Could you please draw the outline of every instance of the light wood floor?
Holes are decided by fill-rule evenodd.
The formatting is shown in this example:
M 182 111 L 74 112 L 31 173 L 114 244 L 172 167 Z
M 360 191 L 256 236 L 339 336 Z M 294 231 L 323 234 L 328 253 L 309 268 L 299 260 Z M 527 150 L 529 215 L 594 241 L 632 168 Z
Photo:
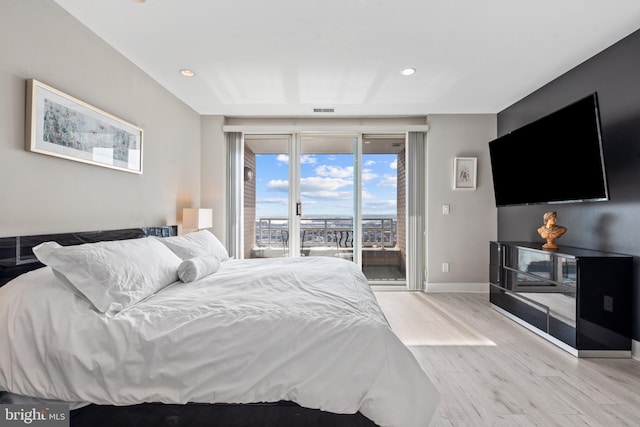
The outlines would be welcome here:
M 633 359 L 578 359 L 495 311 L 490 307 L 487 294 L 470 293 L 430 294 L 406 292 L 376 292 L 376 296 L 394 331 L 409 347 L 439 389 L 442 397 L 440 406 L 430 426 L 563 426 L 640 426 L 640 362 Z M 424 334 L 422 329 L 432 329 Z

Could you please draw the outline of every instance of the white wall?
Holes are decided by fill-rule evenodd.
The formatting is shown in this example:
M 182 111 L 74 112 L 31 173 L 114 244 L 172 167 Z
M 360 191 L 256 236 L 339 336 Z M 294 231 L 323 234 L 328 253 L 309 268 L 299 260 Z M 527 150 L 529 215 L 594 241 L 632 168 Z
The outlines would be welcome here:
M 155 225 L 174 224 L 181 220 L 182 206 L 197 206 L 200 201 L 200 116 L 160 86 L 152 79 L 50 0 L 6 0 L 0 4 L 0 200 L 1 215 L 0 236 L 121 228 Z M 144 173 L 139 175 L 24 151 L 25 81 L 31 78 L 39 80 L 144 129 Z
M 497 210 L 494 199 L 488 144 L 496 135 L 496 115 L 428 115 L 429 130 L 427 137 L 427 292 L 468 290 L 473 291 L 488 291 L 489 265 L 489 241 L 497 238 Z M 473 191 L 467 190 L 453 190 L 453 157 L 478 157 L 477 189 Z M 442 215 L 442 204 L 450 204 L 450 215 Z M 442 270 L 442 262 L 450 263 L 450 271 L 446 274 Z

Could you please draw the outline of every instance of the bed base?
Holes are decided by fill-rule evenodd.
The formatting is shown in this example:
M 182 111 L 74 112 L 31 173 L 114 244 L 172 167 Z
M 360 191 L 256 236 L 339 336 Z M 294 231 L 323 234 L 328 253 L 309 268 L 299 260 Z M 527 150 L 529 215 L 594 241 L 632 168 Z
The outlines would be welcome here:
M 154 403 L 126 406 L 90 405 L 70 412 L 70 427 L 145 427 L 149 426 L 160 427 L 376 427 L 377 425 L 360 413 L 352 414 L 337 414 L 314 409 L 305 408 L 291 402 L 279 402 L 275 403 L 243 404 L 193 404 L 181 405 Z

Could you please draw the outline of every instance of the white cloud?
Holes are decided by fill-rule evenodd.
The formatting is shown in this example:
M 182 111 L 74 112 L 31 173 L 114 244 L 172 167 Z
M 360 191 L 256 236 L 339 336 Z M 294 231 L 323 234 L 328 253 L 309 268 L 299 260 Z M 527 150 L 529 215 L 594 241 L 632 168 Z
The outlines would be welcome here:
M 377 163 L 375 162 L 377 161 L 371 160 L 367 160 L 364 165 L 367 166 L 371 166 Z
M 269 190 L 285 192 L 288 192 L 288 180 L 270 180 L 267 184 L 266 186 Z
M 362 172 L 362 180 L 365 181 L 369 181 L 374 179 L 378 177 L 378 175 L 371 170 L 373 169 L 363 169 Z
M 390 163 L 389 167 L 392 169 L 397 169 L 397 159 L 395 160 L 394 161 Z
M 374 194 L 364 189 L 363 189 L 361 194 L 361 198 L 364 199 L 375 199 L 376 197 Z
M 317 163 L 317 158 L 312 155 L 302 155 L 300 159 L 302 165 L 303 164 L 313 164 Z M 289 156 L 286 154 L 279 154 L 276 158 L 278 162 L 288 164 L 289 162 Z
M 322 177 L 317 176 L 313 177 L 301 178 L 301 191 L 311 192 L 318 191 L 334 191 L 346 186 L 352 185 L 354 181 L 341 178 L 331 177 Z
M 288 205 L 288 199 L 286 198 L 263 198 L 256 200 L 257 205 L 258 204 L 273 204 Z
M 382 179 L 378 182 L 377 186 L 383 187 L 387 187 L 396 188 L 397 186 L 397 176 L 391 175 L 385 175 L 383 179 Z
M 353 180 L 335 177 L 327 177 L 315 176 L 313 177 L 302 178 L 300 183 L 301 193 L 310 195 L 310 197 L 320 197 L 327 198 L 329 192 L 335 192 L 341 199 L 343 197 L 338 190 L 344 187 L 353 185 Z M 270 191 L 288 192 L 289 187 L 288 180 L 270 180 L 266 186 Z M 347 191 L 346 193 L 352 194 Z
M 393 208 L 394 210 L 397 206 L 397 200 L 378 200 L 376 201 L 369 201 L 363 204 L 363 210 L 368 212 L 372 211 Z
M 342 166 L 325 165 L 321 165 L 316 168 L 316 173 L 320 176 L 324 177 L 341 178 L 353 178 L 354 173 L 354 169 L 352 166 L 340 167 Z M 364 168 L 362 172 L 362 177 L 363 181 L 369 181 L 374 179 L 379 176 L 375 173 L 374 173 L 372 169 L 368 169 Z
M 316 168 L 316 172 L 319 176 L 339 178 L 353 178 L 353 167 L 351 166 L 343 167 L 339 166 L 327 165 L 321 165 Z
M 301 164 L 316 164 L 317 162 L 317 158 L 311 155 L 302 155 L 301 158 Z
M 289 160 L 289 156 L 286 154 L 279 154 L 276 158 L 277 161 L 279 162 L 288 164 Z
M 318 191 L 307 191 L 301 192 L 301 195 L 306 198 L 315 199 L 338 200 L 349 200 L 353 198 L 353 193 L 349 191 L 333 191 L 322 190 Z

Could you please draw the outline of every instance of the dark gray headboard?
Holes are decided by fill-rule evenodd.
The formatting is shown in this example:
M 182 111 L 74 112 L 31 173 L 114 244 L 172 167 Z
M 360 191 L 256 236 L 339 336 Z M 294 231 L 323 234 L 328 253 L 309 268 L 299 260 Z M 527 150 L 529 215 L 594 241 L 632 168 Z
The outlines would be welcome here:
M 177 232 L 177 226 L 159 226 L 151 227 L 68 233 L 39 235 L 8 237 L 0 238 L 0 287 L 19 275 L 44 266 L 34 256 L 32 248 L 45 241 L 54 241 L 63 246 L 77 245 L 85 243 L 131 239 L 152 236 L 164 237 L 175 236 Z

